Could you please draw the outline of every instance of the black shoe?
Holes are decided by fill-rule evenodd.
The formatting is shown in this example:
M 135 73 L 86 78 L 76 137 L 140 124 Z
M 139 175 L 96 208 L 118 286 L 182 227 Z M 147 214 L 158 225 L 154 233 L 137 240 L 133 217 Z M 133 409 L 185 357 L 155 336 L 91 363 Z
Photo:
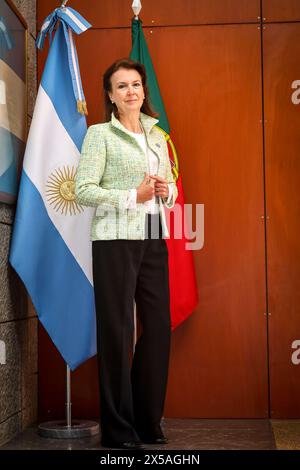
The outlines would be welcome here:
M 132 441 L 117 443 L 119 442 L 105 440 L 101 440 L 101 445 L 104 447 L 116 448 L 133 450 L 138 449 L 144 449 L 142 442 L 136 441 Z

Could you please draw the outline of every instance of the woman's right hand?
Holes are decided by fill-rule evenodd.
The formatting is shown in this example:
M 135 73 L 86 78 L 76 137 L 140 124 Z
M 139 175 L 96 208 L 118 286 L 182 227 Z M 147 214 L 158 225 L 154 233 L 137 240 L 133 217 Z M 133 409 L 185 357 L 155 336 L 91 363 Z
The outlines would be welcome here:
M 154 188 L 155 182 L 148 173 L 145 173 L 145 175 L 144 179 L 137 189 L 137 203 L 143 203 L 149 200 L 151 200 L 154 194 L 155 190 Z

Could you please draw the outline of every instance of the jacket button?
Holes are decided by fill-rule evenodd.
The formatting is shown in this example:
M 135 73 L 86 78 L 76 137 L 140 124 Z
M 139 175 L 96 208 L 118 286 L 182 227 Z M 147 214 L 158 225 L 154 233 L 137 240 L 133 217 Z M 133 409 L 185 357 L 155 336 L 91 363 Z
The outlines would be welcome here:
M 139 230 L 140 230 L 140 225 L 137 225 L 136 229 Z

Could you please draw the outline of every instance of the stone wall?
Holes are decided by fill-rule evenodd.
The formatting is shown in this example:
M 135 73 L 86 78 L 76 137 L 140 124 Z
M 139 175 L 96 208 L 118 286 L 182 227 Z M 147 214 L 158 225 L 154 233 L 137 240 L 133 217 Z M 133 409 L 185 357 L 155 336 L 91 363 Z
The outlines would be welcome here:
M 8 255 L 15 207 L 0 203 L 0 342 L 0 349 L 6 356 L 5 364 L 0 364 L 0 446 L 25 428 L 36 422 L 37 418 L 37 372 L 38 368 L 37 361 L 37 318 L 31 303 L 22 284 L 8 262 Z M 27 119 L 29 130 L 36 94 L 37 81 L 36 74 L 36 50 L 35 46 L 36 32 L 36 0 L 14 0 L 14 3 L 28 25 L 28 49 L 27 54 L 28 88 Z

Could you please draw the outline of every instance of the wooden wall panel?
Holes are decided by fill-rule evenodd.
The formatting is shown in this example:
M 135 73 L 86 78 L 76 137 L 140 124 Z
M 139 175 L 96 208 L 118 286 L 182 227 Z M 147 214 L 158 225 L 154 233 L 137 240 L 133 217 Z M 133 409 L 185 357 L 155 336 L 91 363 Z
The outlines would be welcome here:
M 143 21 L 143 26 L 187 25 L 197 24 L 253 22 L 257 22 L 260 15 L 260 0 L 157 0 L 142 0 L 142 8 L 140 16 Z M 103 28 L 126 27 L 130 26 L 130 21 L 134 14 L 131 7 L 132 0 L 112 0 L 108 1 L 82 0 L 73 0 L 67 5 L 77 10 L 92 24 L 93 28 Z M 37 0 L 37 13 L 38 29 L 40 29 L 42 22 L 47 15 L 58 6 L 57 0 Z
M 299 0 L 262 0 L 262 8 L 263 16 L 266 22 L 279 21 L 300 21 L 300 4 Z
M 174 335 L 166 412 L 169 416 L 186 417 L 266 417 L 268 413 L 267 388 L 267 362 L 265 302 L 265 282 L 263 201 L 261 98 L 260 51 L 260 34 L 255 25 L 228 26 L 185 27 L 184 38 L 180 28 L 167 28 L 156 33 L 152 47 L 155 63 L 159 65 L 160 80 L 171 123 L 172 135 L 177 146 L 187 203 L 204 203 L 205 240 L 203 249 L 194 253 L 199 288 L 200 302 L 196 312 Z
M 266 158 L 266 195 L 268 220 L 267 231 L 269 313 L 270 383 L 271 417 L 276 418 L 288 417 L 292 418 L 300 416 L 300 364 L 292 363 L 292 343 L 296 340 L 300 341 L 300 247 L 299 243 L 300 221 L 300 161 L 299 157 L 300 139 L 300 24 L 266 25 L 264 37 L 264 75 Z

